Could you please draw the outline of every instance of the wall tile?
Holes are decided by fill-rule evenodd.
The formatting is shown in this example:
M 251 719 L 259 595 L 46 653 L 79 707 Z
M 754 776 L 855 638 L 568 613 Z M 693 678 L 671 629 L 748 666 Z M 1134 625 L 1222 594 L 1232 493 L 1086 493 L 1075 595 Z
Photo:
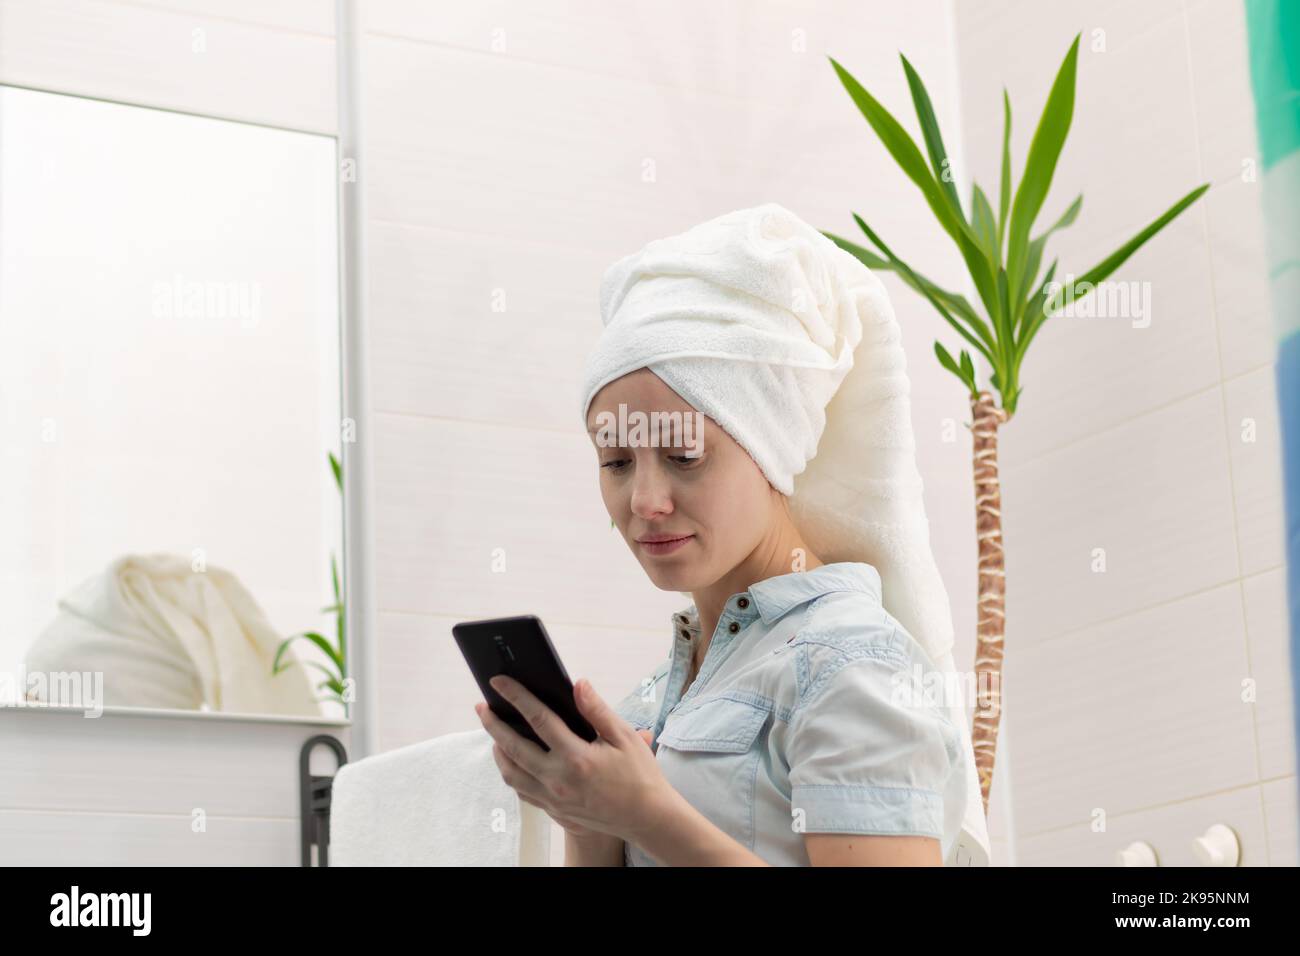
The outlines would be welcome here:
M 1274 367 L 1270 365 L 1227 381 L 1224 386 L 1228 442 L 1231 457 L 1235 515 L 1243 575 L 1252 575 L 1285 562 L 1284 539 L 1282 457 Z
M 1267 781 L 1283 776 L 1294 777 L 1296 771 L 1295 694 L 1290 678 L 1290 630 L 1284 569 L 1280 567 L 1242 580 L 1242 589 L 1251 660 L 1251 675 L 1256 681 L 1256 730 L 1260 755 L 1261 779 Z
M 330 36 L 273 29 L 231 19 L 199 16 L 197 10 L 181 12 L 107 0 L 50 0 L 38 3 L 0 0 L 0 82 L 118 101 L 331 134 L 337 131 L 335 42 Z
M 1008 641 L 1032 647 L 1047 638 L 1223 584 L 1238 575 L 1222 399 L 1216 387 L 1003 472 L 1002 498 L 1007 566 Z M 1104 549 L 1105 572 L 1094 571 L 1094 549 Z
M 1261 784 L 1264 805 L 1264 813 L 1268 828 L 1268 849 L 1271 866 L 1294 867 L 1298 865 L 1297 838 L 1297 821 L 1300 817 L 1297 808 L 1297 778 L 1293 776 Z
M 1110 818 L 1258 782 L 1253 706 L 1242 701 L 1242 681 L 1253 673 L 1248 665 L 1239 585 L 1235 582 L 1032 646 L 1016 645 L 1008 651 L 1005 679 L 1006 707 L 1016 718 L 1014 774 L 1016 832 L 1020 840 L 1045 831 L 1089 823 L 1099 810 Z
M 1019 864 L 1023 866 L 1116 866 L 1116 853 L 1136 841 L 1145 841 L 1154 847 L 1160 867 L 1202 867 L 1194 853 L 1192 842 L 1215 823 L 1224 823 L 1235 831 L 1241 844 L 1241 866 L 1268 866 L 1271 858 L 1271 840 L 1266 830 L 1259 786 L 1251 785 L 1228 792 L 1130 813 L 1110 815 L 1105 832 L 1095 832 L 1087 822 L 1047 832 L 1025 836 L 1018 841 Z

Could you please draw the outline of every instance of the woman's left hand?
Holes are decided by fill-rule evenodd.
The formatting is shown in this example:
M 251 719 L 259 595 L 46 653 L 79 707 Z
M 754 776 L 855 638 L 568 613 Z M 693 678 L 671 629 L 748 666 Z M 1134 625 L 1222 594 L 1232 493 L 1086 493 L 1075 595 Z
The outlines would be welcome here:
M 517 792 L 520 799 L 542 809 L 568 829 L 575 823 L 578 828 L 628 839 L 654 815 L 655 809 L 668 803 L 663 797 L 670 788 L 646 739 L 615 711 L 596 692 L 584 678 L 575 685 L 575 704 L 599 736 L 591 743 L 574 734 L 562 719 L 517 681 L 500 674 L 489 682 L 524 718 L 551 750 L 547 751 L 515 731 L 482 702 L 474 706 L 486 730 L 494 739 L 493 754 L 505 782 Z

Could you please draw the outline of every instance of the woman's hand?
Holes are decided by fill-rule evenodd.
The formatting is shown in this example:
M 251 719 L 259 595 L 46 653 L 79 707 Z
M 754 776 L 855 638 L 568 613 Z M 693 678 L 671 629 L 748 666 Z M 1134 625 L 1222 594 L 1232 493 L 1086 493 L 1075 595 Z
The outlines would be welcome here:
M 575 686 L 575 704 L 599 735 L 597 740 L 589 743 L 572 732 L 563 720 L 518 682 L 502 674 L 491 679 L 492 686 L 515 707 L 549 748 L 549 752 L 515 731 L 481 702 L 474 706 L 485 728 L 494 739 L 493 754 L 505 782 L 515 790 L 522 801 L 539 807 L 575 838 L 590 839 L 609 836 L 625 839 L 670 788 L 650 747 L 651 731 L 637 731 L 613 710 L 583 678 Z
M 594 830 L 566 817 L 561 816 L 554 810 L 547 810 L 549 816 L 568 833 L 581 841 L 589 842 L 594 844 L 609 840 L 617 841 L 620 851 L 624 837 L 616 837 L 608 833 Z M 653 736 L 652 731 L 647 730 L 635 730 L 649 749 Z M 521 800 L 540 806 L 522 795 L 519 796 Z M 494 746 L 494 756 L 501 752 L 499 746 Z M 497 756 L 498 766 L 502 767 L 502 760 Z

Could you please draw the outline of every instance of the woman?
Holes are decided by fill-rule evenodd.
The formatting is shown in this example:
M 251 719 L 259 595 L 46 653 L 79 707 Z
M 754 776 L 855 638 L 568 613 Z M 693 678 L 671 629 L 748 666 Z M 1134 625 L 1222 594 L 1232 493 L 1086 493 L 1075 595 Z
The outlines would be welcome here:
M 524 801 L 542 808 L 565 829 L 568 865 L 943 865 L 963 834 L 974 765 L 957 704 L 921 689 L 920 680 L 937 672 L 936 660 L 882 603 L 882 575 L 872 563 L 839 555 L 878 554 L 891 567 L 923 523 L 879 519 L 908 497 L 899 492 L 876 514 L 864 498 L 843 512 L 853 483 L 843 471 L 814 507 L 793 484 L 824 444 L 839 446 L 839 430 L 870 429 L 868 403 L 840 404 L 828 431 L 831 397 L 890 379 L 890 369 L 872 366 L 877 331 L 897 329 L 877 278 L 822 235 L 775 203 L 717 218 L 616 262 L 601 281 L 603 338 L 586 366 L 583 411 L 598 461 L 600 494 L 614 523 L 656 587 L 692 594 L 693 604 L 674 616 L 671 654 L 639 688 L 613 708 L 582 679 L 575 686 L 576 704 L 601 737 L 591 744 L 579 738 L 524 688 L 505 677 L 493 681 L 548 744 L 549 752 L 527 741 L 479 704 L 503 777 Z M 917 584 L 933 564 L 909 559 L 903 571 L 889 574 L 903 599 L 926 591 Z M 792 504 L 836 555 L 828 556 L 806 536 Z M 886 440 L 873 448 L 876 468 L 892 453 Z M 859 376 L 846 382 L 860 344 Z M 902 426 L 892 420 L 893 446 Z

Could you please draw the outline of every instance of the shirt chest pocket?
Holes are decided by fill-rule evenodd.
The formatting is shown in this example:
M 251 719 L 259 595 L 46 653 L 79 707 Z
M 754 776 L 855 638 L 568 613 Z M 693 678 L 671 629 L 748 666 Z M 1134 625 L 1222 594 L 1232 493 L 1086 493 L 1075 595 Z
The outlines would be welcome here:
M 746 848 L 753 849 L 755 834 L 755 785 L 761 758 L 761 732 L 771 712 L 770 708 L 744 701 L 720 697 L 702 701 L 668 716 L 658 738 L 657 758 L 666 779 L 694 808 Z
M 724 697 L 715 697 L 693 704 L 689 708 L 676 711 L 667 718 L 658 739 L 660 743 L 678 751 L 688 751 L 739 754 L 748 752 L 766 721 L 770 709 L 756 704 Z

